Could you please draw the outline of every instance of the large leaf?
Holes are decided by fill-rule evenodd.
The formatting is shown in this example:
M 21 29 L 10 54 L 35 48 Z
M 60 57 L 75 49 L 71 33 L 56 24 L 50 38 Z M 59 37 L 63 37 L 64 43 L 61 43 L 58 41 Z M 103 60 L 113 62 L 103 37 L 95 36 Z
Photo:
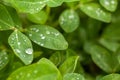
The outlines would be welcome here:
M 79 61 L 79 56 L 73 56 L 68 58 L 64 61 L 64 62 L 59 68 L 60 71 L 63 75 L 67 73 L 73 73 L 75 70 L 77 65 L 78 59 Z
M 0 70 L 4 68 L 7 64 L 9 62 L 9 58 L 7 53 L 5 51 L 1 51 L 0 54 Z
M 100 79 L 101 80 L 120 80 L 120 74 L 116 74 L 115 73 L 107 75 Z
M 20 11 L 18 12 L 31 13 L 37 13 L 38 12 L 45 7 L 46 3 L 48 0 L 4 0 L 7 2 L 11 4 L 12 4 L 13 7 L 17 9 L 16 10 Z
M 104 22 L 110 22 L 111 20 L 111 13 L 103 9 L 99 4 L 95 3 L 84 3 L 86 4 L 81 4 L 80 9 L 86 14 L 90 17 Z
M 61 75 L 59 71 L 53 63 L 48 60 L 44 58 L 43 57 L 40 61 L 34 64 L 24 67 L 20 68 L 14 72 L 9 76 L 7 80 L 14 80 L 12 79 L 17 80 L 62 80 L 62 79 Z
M 63 0 L 48 0 L 47 5 L 50 7 L 55 7 L 60 6 L 63 2 Z
M 9 44 L 12 48 L 16 55 L 17 56 L 23 61 L 26 65 L 31 63 L 33 59 L 33 51 L 31 41 L 23 34 L 19 31 L 17 30 L 15 30 L 10 36 L 8 40 Z
M 116 10 L 118 4 L 118 0 L 99 0 L 100 3 L 103 7 L 112 12 Z
M 68 45 L 68 44 L 61 33 L 55 29 L 51 27 L 43 25 L 35 25 L 31 26 L 31 27 L 27 29 L 27 34 L 30 38 L 32 41 L 41 46 L 47 48 L 57 50 L 63 50 L 67 49 Z
M 59 21 L 60 25 L 65 32 L 72 32 L 78 28 L 76 27 L 78 27 L 80 22 L 78 14 L 73 10 L 65 10 L 60 16 Z
M 82 75 L 75 73 L 68 73 L 64 75 L 63 80 L 85 80 L 85 79 Z
M 85 50 L 89 53 L 91 54 L 92 59 L 95 63 L 96 65 L 97 63 L 97 67 L 98 66 L 103 70 L 106 72 L 110 73 L 113 72 L 117 72 L 115 71 L 119 70 L 119 68 L 120 66 L 118 61 L 115 55 L 112 53 L 108 51 L 103 47 L 94 43 L 86 43 L 85 47 L 87 48 Z
M 14 27 L 14 23 L 9 13 L 6 8 L 2 5 L 0 3 L 0 30 L 7 30 L 15 28 Z

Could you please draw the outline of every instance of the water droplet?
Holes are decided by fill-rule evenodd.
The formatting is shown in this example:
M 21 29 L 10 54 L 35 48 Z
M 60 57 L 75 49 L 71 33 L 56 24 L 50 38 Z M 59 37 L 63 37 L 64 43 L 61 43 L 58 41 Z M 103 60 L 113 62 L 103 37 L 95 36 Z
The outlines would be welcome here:
M 27 77 L 30 77 L 30 74 L 28 72 Z
M 18 46 L 19 45 L 22 43 L 18 42 Z
M 58 36 L 59 34 L 60 33 L 55 33 L 55 36 Z
M 46 31 L 46 34 L 50 34 L 50 31 Z
M 38 30 L 37 28 L 35 32 L 39 32 L 39 28 Z
M 29 34 L 29 36 L 32 36 L 32 34 Z
M 5 57 L 6 61 L 8 58 L 9 57 Z
M 34 71 L 35 75 L 38 71 L 36 70 Z
M 40 44 L 42 46 L 45 44 Z
M 15 49 L 15 52 L 20 53 L 21 51 L 19 49 Z
M 69 19 L 73 19 L 74 17 L 74 15 L 72 14 L 68 16 Z
M 41 39 L 45 39 L 45 36 L 42 36 Z
M 24 51 L 28 54 L 32 54 L 33 53 L 33 49 L 31 48 L 29 48 Z

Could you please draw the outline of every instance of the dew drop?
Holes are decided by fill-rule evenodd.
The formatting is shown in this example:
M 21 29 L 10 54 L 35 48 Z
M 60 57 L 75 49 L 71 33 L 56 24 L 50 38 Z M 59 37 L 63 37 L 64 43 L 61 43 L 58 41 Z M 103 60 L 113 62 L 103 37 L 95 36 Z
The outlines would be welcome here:
M 48 31 L 46 31 L 46 34 L 50 34 L 50 32 Z
M 42 36 L 41 39 L 45 39 L 45 36 Z
M 29 36 L 32 36 L 32 34 L 29 34 Z
M 29 48 L 24 51 L 28 54 L 32 54 L 33 53 L 33 49 L 31 48 Z
M 40 44 L 42 46 L 45 44 Z
M 15 49 L 15 52 L 20 53 L 21 51 L 19 49 Z
M 18 42 L 18 46 L 19 45 L 22 43 Z

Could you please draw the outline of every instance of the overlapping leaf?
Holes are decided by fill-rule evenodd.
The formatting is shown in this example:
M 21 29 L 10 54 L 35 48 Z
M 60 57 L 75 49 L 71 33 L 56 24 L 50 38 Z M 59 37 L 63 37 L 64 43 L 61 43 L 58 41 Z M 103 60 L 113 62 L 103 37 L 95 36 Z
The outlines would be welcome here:
M 107 75 L 100 79 L 101 80 L 119 80 L 120 78 L 120 74 L 114 73 L 112 74 Z
M 33 59 L 33 51 L 31 42 L 24 34 L 17 30 L 15 30 L 10 36 L 8 40 L 9 44 L 12 48 L 16 55 L 17 56 L 23 61 L 26 65 L 31 63 Z

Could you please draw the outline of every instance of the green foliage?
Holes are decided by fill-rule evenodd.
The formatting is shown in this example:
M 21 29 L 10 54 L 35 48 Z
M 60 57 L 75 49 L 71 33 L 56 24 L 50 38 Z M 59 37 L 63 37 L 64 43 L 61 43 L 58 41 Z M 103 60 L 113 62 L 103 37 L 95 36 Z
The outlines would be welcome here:
M 119 28 L 120 22 L 120 0 L 0 0 L 0 80 L 119 80 L 120 78 L 120 26 Z

